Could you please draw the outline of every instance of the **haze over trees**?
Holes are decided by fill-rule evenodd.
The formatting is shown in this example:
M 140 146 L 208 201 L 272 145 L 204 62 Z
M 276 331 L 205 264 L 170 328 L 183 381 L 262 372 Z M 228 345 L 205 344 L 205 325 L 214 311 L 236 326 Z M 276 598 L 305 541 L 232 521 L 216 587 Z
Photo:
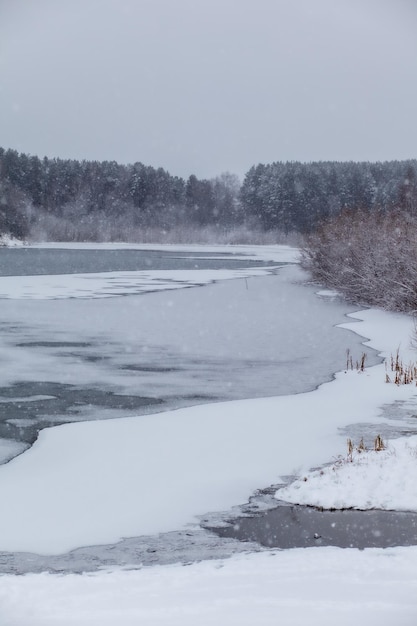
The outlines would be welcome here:
M 211 224 L 221 229 L 238 222 L 239 203 L 238 198 L 240 185 L 236 176 L 224 174 L 212 180 L 199 180 L 193 175 L 187 181 L 171 175 L 161 168 L 156 169 L 138 162 L 131 165 L 120 165 L 113 161 L 96 162 L 40 158 L 17 153 L 17 151 L 0 149 L 0 231 L 19 237 L 31 236 L 40 239 L 76 240 L 129 240 L 133 237 L 138 241 L 149 227 L 159 232 L 174 230 L 178 231 L 184 226 L 199 228 Z
M 97 162 L 42 158 L 0 148 L 0 233 L 8 233 L 15 237 L 42 240 L 93 241 L 113 240 L 138 241 L 156 240 L 187 241 L 204 241 L 204 232 L 214 241 L 249 241 L 259 235 L 275 240 L 279 234 L 313 233 L 324 220 L 336 217 L 345 209 L 387 212 L 400 208 L 408 212 L 417 210 L 417 160 L 378 163 L 332 162 L 301 163 L 297 162 L 262 164 L 252 167 L 245 176 L 242 185 L 234 174 L 225 173 L 214 179 L 199 179 L 192 174 L 187 180 L 171 175 L 162 168 L 154 168 L 138 162 L 130 165 L 121 165 L 113 161 Z

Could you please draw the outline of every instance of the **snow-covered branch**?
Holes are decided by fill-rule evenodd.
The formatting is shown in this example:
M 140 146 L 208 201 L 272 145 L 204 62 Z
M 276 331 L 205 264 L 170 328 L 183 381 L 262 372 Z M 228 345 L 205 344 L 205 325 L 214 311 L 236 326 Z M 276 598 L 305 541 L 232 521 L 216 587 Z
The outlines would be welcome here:
M 339 216 L 324 223 L 317 231 L 306 238 L 302 256 L 302 265 L 310 271 L 315 279 L 342 293 L 351 301 L 381 307 L 389 310 L 404 311 L 415 313 L 417 309 L 417 217 L 402 211 L 383 212 L 346 211 Z

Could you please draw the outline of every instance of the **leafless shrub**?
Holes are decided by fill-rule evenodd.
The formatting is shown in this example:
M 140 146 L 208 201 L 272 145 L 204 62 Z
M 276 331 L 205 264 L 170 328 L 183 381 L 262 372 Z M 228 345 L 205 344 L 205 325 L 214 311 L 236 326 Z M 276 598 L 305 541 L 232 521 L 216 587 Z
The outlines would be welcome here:
M 377 306 L 390 310 L 413 312 L 417 312 L 417 217 L 400 210 L 387 213 L 357 210 L 344 212 L 337 217 L 324 222 L 317 231 L 306 237 L 302 251 L 302 266 L 310 272 L 314 279 L 342 293 L 352 302 Z

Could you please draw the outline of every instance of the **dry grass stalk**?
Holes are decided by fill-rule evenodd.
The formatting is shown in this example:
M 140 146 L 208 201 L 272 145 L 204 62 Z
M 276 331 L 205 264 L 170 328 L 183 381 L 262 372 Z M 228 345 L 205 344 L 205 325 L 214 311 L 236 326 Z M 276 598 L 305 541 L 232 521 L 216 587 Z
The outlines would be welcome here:
M 349 438 L 347 439 L 348 455 L 348 460 L 352 461 L 353 454 L 354 448 L 353 441 Z
M 374 442 L 374 450 L 378 452 L 384 450 L 386 446 L 385 445 L 380 435 L 377 435 Z
M 357 370 L 363 372 L 365 369 L 366 353 L 362 353 L 361 359 L 360 360 L 358 364 L 357 362 Z
M 365 445 L 363 437 L 359 440 L 359 444 L 356 447 L 352 439 L 350 438 L 347 439 L 347 461 L 352 463 L 353 459 L 353 455 L 355 451 L 360 454 L 367 451 L 367 447 Z M 375 437 L 374 444 L 374 451 L 378 452 L 386 449 L 386 446 L 381 436 L 379 434 Z
M 363 437 L 362 437 L 357 447 L 355 448 L 354 442 L 349 437 L 347 440 L 347 444 L 348 452 L 347 457 L 348 461 L 352 461 L 353 459 L 353 454 L 355 450 L 359 453 L 365 452 L 367 449 L 364 443 Z
M 367 358 L 367 354 L 363 352 L 359 361 L 357 359 L 355 362 L 355 369 L 358 371 L 364 372 L 365 370 L 365 363 Z M 353 372 L 354 368 L 353 359 L 349 348 L 346 351 L 346 369 L 347 371 L 352 370 Z
M 353 361 L 352 356 L 350 352 L 350 349 L 347 349 L 346 352 L 346 370 L 353 370 Z
M 415 381 L 417 386 L 417 363 L 410 362 L 408 365 L 404 365 L 400 355 L 398 348 L 395 356 L 391 355 L 390 362 L 390 366 L 391 370 L 394 374 L 394 382 L 397 386 L 411 384 Z M 391 382 L 391 379 L 387 372 L 386 377 L 386 382 Z
M 363 437 L 362 437 L 357 448 L 357 451 L 360 453 L 366 451 L 366 448 L 364 442 Z

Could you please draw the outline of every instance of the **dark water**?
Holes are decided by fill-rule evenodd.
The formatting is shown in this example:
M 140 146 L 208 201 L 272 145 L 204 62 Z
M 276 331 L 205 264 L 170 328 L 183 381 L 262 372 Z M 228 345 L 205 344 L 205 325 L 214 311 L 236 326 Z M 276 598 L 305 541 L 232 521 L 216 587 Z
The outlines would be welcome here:
M 120 395 L 108 390 L 70 385 L 45 381 L 16 383 L 7 387 L 0 387 L 0 438 L 16 441 L 31 445 L 35 442 L 41 429 L 87 418 L 89 414 L 95 413 L 97 420 L 100 410 L 106 410 L 124 414 L 130 410 L 137 414 L 163 404 L 161 399 L 136 395 Z
M 92 273 L 118 271 L 159 270 L 216 269 L 274 266 L 279 264 L 270 262 L 247 260 L 235 260 L 232 254 L 226 255 L 224 259 L 217 258 L 220 254 L 200 253 L 192 253 L 191 258 L 186 258 L 185 254 L 175 252 L 114 249 L 115 250 L 89 249 L 53 249 L 31 248 L 0 248 L 0 276 L 57 274 Z
M 363 549 L 370 547 L 388 548 L 386 547 L 417 545 L 417 513 L 377 510 L 345 510 L 331 511 L 296 505 L 281 505 L 276 508 L 258 515 L 230 520 L 228 527 L 207 527 L 220 537 L 258 543 L 266 547 L 275 547 L 283 549 L 302 547 L 332 546 Z

